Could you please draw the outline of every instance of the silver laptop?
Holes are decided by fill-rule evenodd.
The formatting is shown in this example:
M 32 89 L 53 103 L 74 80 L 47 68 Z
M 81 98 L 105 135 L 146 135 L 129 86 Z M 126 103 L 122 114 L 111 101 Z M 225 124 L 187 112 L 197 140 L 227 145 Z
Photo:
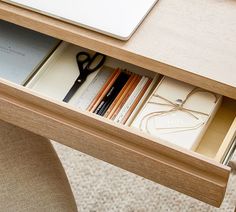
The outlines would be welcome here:
M 36 11 L 55 18 L 61 19 L 64 21 L 69 22 L 92 30 L 123 40 L 128 40 L 158 0 L 50 0 L 46 1 L 38 0 L 3 0 L 6 2 L 13 4 Z

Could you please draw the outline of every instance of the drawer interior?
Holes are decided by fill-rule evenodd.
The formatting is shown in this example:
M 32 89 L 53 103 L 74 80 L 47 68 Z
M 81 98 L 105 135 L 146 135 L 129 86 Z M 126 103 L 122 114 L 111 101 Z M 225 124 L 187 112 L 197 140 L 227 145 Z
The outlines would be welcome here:
M 223 100 L 221 105 L 215 116 L 203 136 L 195 152 L 222 163 L 226 156 L 227 152 L 233 144 L 234 138 L 233 140 L 232 136 L 236 136 L 231 132 L 236 130 L 236 128 L 231 127 L 235 121 L 236 113 L 236 101 L 223 96 Z M 51 99 L 51 96 L 44 93 L 48 90 L 43 88 L 38 88 L 37 85 L 47 72 L 47 68 L 52 64 L 53 64 L 56 58 L 61 56 L 64 49 L 68 48 L 71 44 L 63 42 L 42 66 L 32 78 L 28 82 L 26 85 L 27 88 L 35 90 L 38 94 L 46 97 Z M 141 75 L 146 75 L 153 79 L 154 79 L 155 86 L 162 76 L 155 73 L 133 65 L 118 60 L 110 57 L 107 58 L 106 66 L 113 68 L 117 67 L 126 68 Z M 139 104 L 140 108 L 144 103 L 151 91 L 150 89 L 142 99 L 143 100 Z M 69 103 L 78 113 L 80 110 L 74 106 L 76 95 Z M 77 47 L 76 51 L 87 51 L 91 53 L 93 51 L 79 47 Z M 133 132 L 140 131 L 127 126 L 127 130 Z M 53 97 L 52 100 L 58 102 L 62 99 Z M 168 142 L 167 142 L 165 144 L 176 147 Z M 131 117 L 132 120 L 135 116 L 135 112 Z M 153 138 L 157 142 L 159 142 L 159 139 Z M 119 124 L 115 124 L 115 126 L 119 127 Z M 226 134 L 232 135 L 231 137 Z M 106 120 L 103 117 L 102 120 Z
M 200 154 L 206 156 L 219 162 L 223 162 L 225 156 L 227 151 L 233 143 L 233 138 L 226 138 L 226 135 L 231 131 L 236 130 L 236 129 L 230 129 L 231 125 L 233 125 L 236 114 L 236 101 L 223 96 L 223 101 L 220 107 L 206 131 L 199 144 L 195 151 Z M 33 89 L 40 93 L 40 94 L 44 95 L 46 91 L 44 88 L 38 88 L 37 84 L 45 73 L 47 69 L 57 58 L 61 56 L 66 48 L 69 48 L 71 44 L 63 42 L 59 47 L 45 63 L 38 72 L 31 80 L 27 85 L 28 88 Z M 141 75 L 146 75 L 152 78 L 161 78 L 161 76 L 155 73 L 133 65 L 118 60 L 114 58 L 108 57 L 107 59 L 106 66 L 113 68 L 119 67 L 128 69 Z M 81 47 L 76 47 L 76 51 L 86 51 L 91 53 L 93 52 L 89 50 Z M 74 106 L 76 100 L 76 96 L 68 103 L 73 106 Z M 142 100 L 141 106 L 144 103 L 148 96 L 146 95 Z M 155 84 L 160 81 L 156 79 Z M 55 98 L 56 100 L 60 100 L 59 98 Z M 76 107 L 75 110 L 80 111 Z M 134 118 L 135 114 L 130 119 Z M 149 90 L 149 94 L 151 93 Z

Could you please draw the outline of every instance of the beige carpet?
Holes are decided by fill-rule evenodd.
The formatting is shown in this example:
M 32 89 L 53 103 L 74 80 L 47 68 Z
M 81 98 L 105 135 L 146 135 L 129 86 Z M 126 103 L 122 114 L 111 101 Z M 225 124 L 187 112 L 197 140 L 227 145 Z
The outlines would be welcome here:
M 225 200 L 219 210 L 215 208 L 194 199 L 159 185 L 155 183 L 111 165 L 88 156 L 77 151 L 56 143 L 53 143 L 56 150 L 62 162 L 67 174 L 73 190 L 78 206 L 78 211 L 85 212 L 95 211 L 102 212 L 163 212 L 169 211 L 170 212 L 214 212 L 233 212 L 236 196 L 236 176 L 231 176 Z

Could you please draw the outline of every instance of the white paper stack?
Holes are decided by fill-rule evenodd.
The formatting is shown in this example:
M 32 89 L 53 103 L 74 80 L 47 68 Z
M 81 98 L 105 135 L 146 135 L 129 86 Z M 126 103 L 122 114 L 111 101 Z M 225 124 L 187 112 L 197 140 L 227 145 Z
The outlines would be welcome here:
M 182 82 L 166 77 L 164 77 L 159 84 L 147 102 L 134 120 L 131 126 L 141 129 L 143 131 L 148 133 L 153 136 L 157 137 L 175 144 L 187 149 L 195 150 L 197 147 L 204 133 L 217 110 L 221 102 L 221 96 L 215 94 L 209 91 L 203 90 Z

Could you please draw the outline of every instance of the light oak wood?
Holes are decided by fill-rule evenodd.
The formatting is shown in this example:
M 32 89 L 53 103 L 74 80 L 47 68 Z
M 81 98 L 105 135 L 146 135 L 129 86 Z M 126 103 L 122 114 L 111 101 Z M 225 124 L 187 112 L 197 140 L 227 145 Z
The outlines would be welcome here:
M 93 50 L 98 51 L 122 60 L 171 77 L 221 94 L 236 99 L 236 74 L 235 76 L 236 62 L 235 58 L 236 52 L 236 1 L 228 0 L 224 1 L 208 0 L 160 0 L 142 24 L 128 42 L 121 41 L 69 24 L 33 12 L 0 2 L 0 18 L 17 24 L 61 39 Z
M 236 136 L 236 118 L 235 118 L 233 123 L 230 128 L 230 129 L 225 137 L 225 138 L 216 155 L 215 158 L 216 161 L 223 162 L 223 160 L 225 157 L 227 152 L 230 148 L 233 143 L 234 140 Z
M 223 101 L 212 122 L 208 128 L 201 141 L 196 151 L 197 152 L 204 155 L 215 159 L 216 161 L 221 162 L 223 161 L 225 155 L 229 149 L 236 135 L 236 127 L 235 123 L 236 111 L 236 101 L 231 99 L 225 98 L 223 98 Z
M 38 94 L 26 88 L 1 80 L 0 83 L 0 119 L 21 127 L 40 135 L 57 141 L 88 154 L 132 172 L 181 192 L 215 206 L 220 206 L 224 197 L 225 191 L 229 176 L 230 168 L 222 165 L 196 153 L 187 151 L 175 146 L 148 136 L 136 130 L 125 126 L 114 124 L 113 122 L 87 112 L 77 111 L 72 107 L 67 104 L 49 99 L 45 97 L 43 98 Z

